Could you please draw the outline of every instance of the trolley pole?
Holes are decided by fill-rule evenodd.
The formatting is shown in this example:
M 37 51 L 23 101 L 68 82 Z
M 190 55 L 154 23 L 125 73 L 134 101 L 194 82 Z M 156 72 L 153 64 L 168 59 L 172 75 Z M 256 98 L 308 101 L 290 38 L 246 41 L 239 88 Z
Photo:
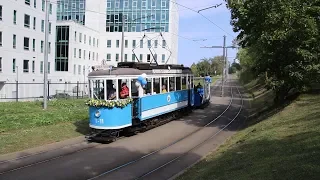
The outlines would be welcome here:
M 124 62 L 124 56 L 123 58 L 124 54 L 124 31 L 125 21 L 125 17 L 126 16 L 122 15 L 122 37 L 121 42 L 122 40 L 121 45 L 121 62 Z
M 47 109 L 47 105 L 48 87 L 48 53 L 48 46 L 49 28 L 49 0 L 46 0 L 45 9 L 46 9 L 45 24 L 45 35 L 44 58 L 44 79 L 43 96 L 43 109 Z

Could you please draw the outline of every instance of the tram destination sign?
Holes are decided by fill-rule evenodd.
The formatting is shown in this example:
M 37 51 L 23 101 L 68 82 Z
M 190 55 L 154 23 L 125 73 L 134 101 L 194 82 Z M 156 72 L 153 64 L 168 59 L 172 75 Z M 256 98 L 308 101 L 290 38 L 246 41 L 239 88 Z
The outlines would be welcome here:
M 182 70 L 180 69 L 175 69 L 171 70 L 165 69 L 154 69 L 151 71 L 155 74 L 175 74 L 182 73 Z

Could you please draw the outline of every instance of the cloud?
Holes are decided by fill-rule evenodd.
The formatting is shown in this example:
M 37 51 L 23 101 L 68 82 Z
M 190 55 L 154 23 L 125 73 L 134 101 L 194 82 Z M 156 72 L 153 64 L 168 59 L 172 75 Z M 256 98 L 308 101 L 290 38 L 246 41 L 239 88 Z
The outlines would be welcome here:
M 216 5 L 222 3 L 222 5 L 216 8 L 209 9 L 205 11 L 201 12 L 205 15 L 209 15 L 222 13 L 229 12 L 227 8 L 226 9 L 224 0 L 219 0 L 215 1 L 211 0 L 176 0 L 176 2 L 182 5 L 197 11 L 201 9 Z M 180 18 L 188 18 L 196 16 L 200 16 L 197 13 L 190 10 L 186 8 L 179 5 L 178 6 Z

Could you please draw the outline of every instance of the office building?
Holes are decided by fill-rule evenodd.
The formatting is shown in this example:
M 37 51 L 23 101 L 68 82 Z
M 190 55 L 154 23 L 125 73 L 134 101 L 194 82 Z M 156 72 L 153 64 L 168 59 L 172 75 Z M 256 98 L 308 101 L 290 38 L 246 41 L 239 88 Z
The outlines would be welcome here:
M 159 64 L 177 64 L 178 46 L 178 29 L 179 21 L 177 5 L 170 0 L 58 0 L 49 4 L 49 47 L 48 78 L 50 83 L 55 84 L 49 87 L 49 94 L 76 92 L 87 93 L 87 86 L 76 82 L 87 83 L 86 76 L 91 71 L 91 67 L 102 64 L 116 66 L 121 60 L 122 30 L 124 31 L 124 54 L 123 61 L 129 61 L 152 62 L 156 59 Z M 25 0 L 21 1 L 1 0 L 0 5 L 0 98 L 17 98 L 17 90 L 19 97 L 39 97 L 43 95 L 43 73 L 45 26 L 45 0 Z M 29 84 L 19 84 L 18 90 L 15 84 L 17 80 L 21 83 L 31 83 Z

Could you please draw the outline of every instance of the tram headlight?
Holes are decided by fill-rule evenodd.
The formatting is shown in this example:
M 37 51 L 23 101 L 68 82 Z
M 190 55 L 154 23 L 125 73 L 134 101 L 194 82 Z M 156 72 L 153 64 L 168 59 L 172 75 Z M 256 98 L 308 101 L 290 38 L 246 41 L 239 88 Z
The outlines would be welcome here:
M 95 113 L 95 117 L 98 118 L 101 116 L 100 111 L 98 109 Z

